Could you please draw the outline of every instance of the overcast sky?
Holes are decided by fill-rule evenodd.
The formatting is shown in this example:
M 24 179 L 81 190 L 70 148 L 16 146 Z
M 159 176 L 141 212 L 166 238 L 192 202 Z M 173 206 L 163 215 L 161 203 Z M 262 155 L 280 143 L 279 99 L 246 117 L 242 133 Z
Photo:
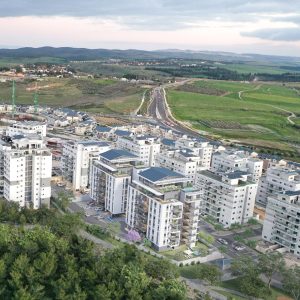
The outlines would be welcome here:
M 43 46 L 67 46 L 93 48 L 146 49 L 171 49 L 169 48 L 200 50 L 226 51 L 300 56 L 300 0 L 125 0 L 0 0 L 0 47 Z

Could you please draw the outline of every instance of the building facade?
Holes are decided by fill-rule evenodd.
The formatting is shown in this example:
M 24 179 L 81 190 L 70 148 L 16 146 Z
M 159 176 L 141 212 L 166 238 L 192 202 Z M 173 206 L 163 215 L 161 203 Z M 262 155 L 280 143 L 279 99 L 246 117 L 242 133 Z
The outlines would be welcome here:
M 248 222 L 251 217 L 252 219 L 257 189 L 257 184 L 253 182 L 248 181 L 249 174 L 238 171 L 227 173 L 219 174 L 208 171 L 202 171 L 197 173 L 195 186 L 203 192 L 203 200 L 202 211 L 209 216 L 227 228 L 234 224 L 243 224 Z
M 265 175 L 260 178 L 258 186 L 258 190 L 256 200 L 257 204 L 263 207 L 266 207 L 267 203 L 269 197 L 273 196 L 285 191 L 300 191 L 300 170 L 295 170 L 290 168 L 277 166 L 278 167 L 272 167 L 268 168 Z
M 11 137 L 15 135 L 21 135 L 36 134 L 41 136 L 42 137 L 46 137 L 47 130 L 47 126 L 46 123 L 39 122 L 35 121 L 25 121 L 23 122 L 17 122 L 7 127 L 6 131 L 6 135 Z
M 274 243 L 286 248 L 286 251 L 294 254 L 300 258 L 300 191 L 286 191 L 272 196 L 268 198 L 266 210 L 266 214 L 263 226 L 263 230 L 262 235 L 263 239 L 269 242 Z
M 88 188 L 89 184 L 89 178 L 90 168 L 92 161 L 98 159 L 99 155 L 100 154 L 110 149 L 110 144 L 105 142 L 97 141 L 85 141 L 77 142 L 69 141 L 63 144 L 63 148 L 61 162 L 61 167 L 63 176 L 65 180 L 71 182 L 74 190 L 82 190 Z
M 28 136 L 19 135 L 12 138 L 6 137 L 5 141 L 1 141 L 0 149 L 1 157 L 3 160 L 1 171 L 1 181 L 3 196 L 6 200 L 16 202 L 22 207 L 27 206 L 36 209 L 40 208 L 43 205 L 49 207 L 50 203 L 51 191 L 52 161 L 52 154 L 46 146 L 40 136 L 36 136 L 32 135 Z
M 113 215 L 122 214 L 126 212 L 127 200 L 128 186 L 131 180 L 132 171 L 133 167 L 138 160 L 138 157 L 125 150 L 113 149 L 99 155 L 99 160 L 92 161 L 90 184 L 90 197 L 97 202 L 104 210 L 109 212 Z
M 186 183 L 188 179 L 181 174 L 175 172 L 165 168 L 157 167 L 152 167 L 145 170 L 134 170 L 133 177 L 128 189 L 128 197 L 126 217 L 126 223 L 129 229 L 137 230 L 141 235 L 149 240 L 155 249 L 160 250 L 165 250 L 179 246 L 182 240 L 182 221 L 184 210 L 184 205 L 180 198 L 180 192 Z
M 117 146 L 118 148 L 126 150 L 134 154 L 139 157 L 139 160 L 146 166 L 155 166 L 155 160 L 156 156 L 160 151 L 160 149 L 161 145 L 157 138 L 154 137 L 149 135 L 137 135 L 139 136 L 127 137 L 118 137 L 117 142 Z
M 156 166 L 164 167 L 181 174 L 185 175 L 190 181 L 194 183 L 196 175 L 196 173 L 200 166 L 200 157 L 195 155 L 192 150 L 186 149 L 180 150 L 164 150 L 156 156 Z
M 247 155 L 244 151 L 230 150 L 221 151 L 215 152 L 212 156 L 211 171 L 216 172 L 222 172 L 241 171 L 248 172 L 252 181 L 257 182 L 262 175 L 263 167 L 263 161 L 255 157 Z

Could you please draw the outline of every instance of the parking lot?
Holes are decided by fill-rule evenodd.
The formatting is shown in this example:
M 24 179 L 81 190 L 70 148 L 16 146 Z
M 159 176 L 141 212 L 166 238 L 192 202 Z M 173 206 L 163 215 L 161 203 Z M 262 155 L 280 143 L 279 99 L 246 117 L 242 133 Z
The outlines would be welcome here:
M 235 237 L 240 234 L 235 232 L 229 231 L 225 233 L 221 236 L 219 234 L 212 226 L 212 225 L 208 223 L 203 220 L 199 220 L 199 230 L 207 233 L 215 237 L 215 241 L 213 245 L 217 248 L 221 247 L 225 249 L 225 251 L 224 255 L 229 258 L 236 258 L 242 256 L 246 256 L 250 257 L 255 260 L 258 256 L 258 252 L 245 245 L 240 243 L 235 240 Z M 261 237 L 261 229 L 253 229 L 253 236 Z M 225 240 L 227 243 L 226 245 L 218 241 L 220 238 Z M 237 246 L 241 246 L 239 245 L 243 246 L 243 250 L 238 250 L 234 248 Z

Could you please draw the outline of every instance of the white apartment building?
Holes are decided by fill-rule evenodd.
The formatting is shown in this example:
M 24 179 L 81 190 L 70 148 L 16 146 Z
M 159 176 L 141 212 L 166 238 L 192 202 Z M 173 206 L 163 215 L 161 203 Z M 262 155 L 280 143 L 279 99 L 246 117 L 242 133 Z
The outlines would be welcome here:
M 155 137 L 148 135 L 136 135 L 138 136 L 129 137 L 119 136 L 117 140 L 117 148 L 120 148 L 128 151 L 134 154 L 139 157 L 140 161 L 146 166 L 154 166 L 155 164 L 155 158 L 156 156 L 160 151 L 161 144 L 159 142 Z
M 200 190 L 193 187 L 187 187 L 182 189 L 180 195 L 180 200 L 183 204 L 183 214 L 181 232 L 181 243 L 185 244 L 192 248 L 196 246 L 198 230 L 198 226 L 200 214 L 202 210 L 203 200 L 202 194 L 203 194 Z
M 35 209 L 39 208 L 43 205 L 50 206 L 51 189 L 52 163 L 52 155 L 48 148 L 45 145 L 41 137 L 36 135 L 19 135 L 11 138 L 6 136 L 4 141 L 2 140 L 0 145 L 1 161 L 1 182 L 3 195 L 6 200 L 16 202 L 22 207 L 27 206 L 31 206 Z
M 209 169 L 210 167 L 212 154 L 213 152 L 213 147 L 209 142 L 209 141 L 202 139 L 192 139 L 182 138 L 175 141 L 175 149 L 184 149 L 188 150 L 200 158 L 199 166 L 203 169 Z
M 300 191 L 286 191 L 272 196 L 268 198 L 265 218 L 263 226 L 263 230 L 262 235 L 263 239 L 269 242 L 277 244 L 285 248 L 289 252 L 294 254 L 300 258 Z
M 122 214 L 126 212 L 127 198 L 128 186 L 131 180 L 133 166 L 137 163 L 138 157 L 126 150 L 112 149 L 99 155 L 99 160 L 94 160 L 91 165 L 90 190 L 90 196 L 101 205 L 103 209 L 109 212 L 113 215 Z
M 248 181 L 249 174 L 240 171 L 236 171 L 228 173 L 218 174 L 207 170 L 197 173 L 195 186 L 203 192 L 203 202 L 202 211 L 213 218 L 220 223 L 226 228 L 236 223 L 241 224 L 246 223 L 252 217 L 257 189 L 257 183 L 251 182 Z
M 17 122 L 7 127 L 6 131 L 6 135 L 11 137 L 15 135 L 22 135 L 35 134 L 39 135 L 43 137 L 46 137 L 47 130 L 47 126 L 46 123 L 44 123 L 36 121 L 25 121 L 23 122 Z
M 267 204 L 268 197 L 275 196 L 279 193 L 286 191 L 300 191 L 300 175 L 299 171 L 284 167 L 277 166 L 279 167 L 272 167 L 268 168 L 265 175 L 261 177 L 259 181 L 257 194 L 256 201 L 258 205 L 265 207 Z
M 211 171 L 216 172 L 223 172 L 238 171 L 242 171 L 250 173 L 250 179 L 255 182 L 258 182 L 260 177 L 262 176 L 263 165 L 263 161 L 254 157 L 247 155 L 244 151 L 232 150 L 224 150 L 226 151 L 215 152 L 212 156 L 211 167 Z
M 156 166 L 163 167 L 167 168 L 171 170 L 184 175 L 188 178 L 194 183 L 197 171 L 200 167 L 201 160 L 199 156 L 196 156 L 192 150 L 188 149 L 183 149 L 181 150 L 164 150 L 156 156 Z
M 71 182 L 74 190 L 82 190 L 87 188 L 89 184 L 89 178 L 90 168 L 92 160 L 98 159 L 99 155 L 100 154 L 110 149 L 110 144 L 105 142 L 97 141 L 83 141 L 77 142 L 69 141 L 64 143 L 61 161 L 61 167 L 63 176 L 65 180 Z
M 180 200 L 180 191 L 184 186 L 188 179 L 183 175 L 165 168 L 157 167 L 153 167 L 143 170 L 134 170 L 131 184 L 129 184 L 126 217 L 126 223 L 128 228 L 136 230 L 151 242 L 153 247 L 158 250 L 164 250 L 176 247 L 180 245 L 182 238 L 181 234 L 182 228 L 183 209 L 184 205 Z

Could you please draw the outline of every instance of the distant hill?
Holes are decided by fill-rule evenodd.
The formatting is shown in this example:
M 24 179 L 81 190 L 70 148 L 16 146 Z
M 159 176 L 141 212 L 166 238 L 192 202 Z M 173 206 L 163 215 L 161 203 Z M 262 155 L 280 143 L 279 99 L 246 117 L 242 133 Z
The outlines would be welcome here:
M 0 58 L 9 58 L 13 59 L 50 57 L 64 59 L 65 61 L 80 60 L 114 59 L 163 59 L 173 58 L 176 59 L 198 59 L 229 62 L 242 62 L 257 61 L 279 63 L 300 63 L 300 58 L 294 57 L 274 56 L 251 54 L 238 54 L 227 52 L 197 51 L 172 49 L 166 50 L 148 51 L 131 49 L 127 50 L 105 49 L 90 49 L 82 48 L 62 47 L 58 48 L 50 47 L 42 47 L 38 48 L 24 47 L 26 48 L 12 49 L 0 49 Z

